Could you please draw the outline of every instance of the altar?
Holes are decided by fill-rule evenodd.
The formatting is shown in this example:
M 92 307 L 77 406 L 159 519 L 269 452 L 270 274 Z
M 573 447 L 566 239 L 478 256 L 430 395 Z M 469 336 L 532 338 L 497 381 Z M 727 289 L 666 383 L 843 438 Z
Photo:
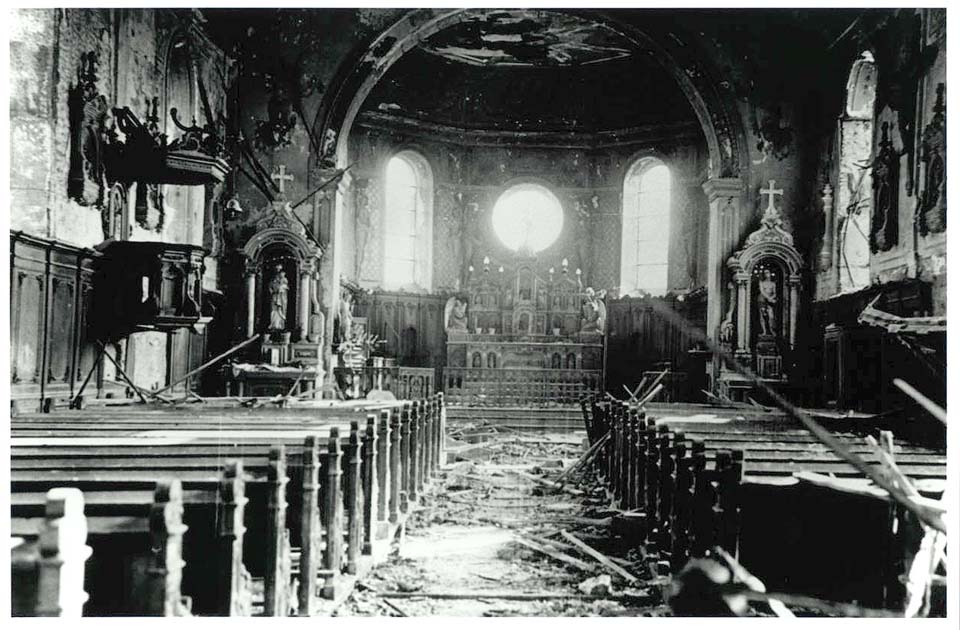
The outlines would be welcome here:
M 246 320 L 246 338 L 260 336 L 259 344 L 254 344 L 253 355 L 245 362 L 228 366 L 228 386 L 234 386 L 243 395 L 285 395 L 296 392 L 320 391 L 324 375 L 323 356 L 325 316 L 320 306 L 319 270 L 323 249 L 294 214 L 284 196 L 284 182 L 291 179 L 282 165 L 274 178 L 279 180 L 278 193 L 262 213 L 255 232 L 247 241 L 242 250 L 245 264 Z
M 445 307 L 446 363 L 443 372 L 443 388 L 448 401 L 461 404 L 498 406 L 572 404 L 585 395 L 602 391 L 606 311 L 603 294 L 581 286 L 579 273 L 569 273 L 565 259 L 559 274 L 552 268 L 544 276 L 538 273 L 533 257 L 518 256 L 510 270 L 502 266 L 492 272 L 487 258 L 480 273 L 471 272 L 466 291 L 449 299 Z
M 720 327 L 720 344 L 739 362 L 749 367 L 766 383 L 775 390 L 783 391 L 789 388 L 789 372 L 796 346 L 801 287 L 802 256 L 794 246 L 791 229 L 776 206 L 775 198 L 784 193 L 770 180 L 769 187 L 760 191 L 768 200 L 759 228 L 749 235 L 742 246 L 727 261 L 730 278 L 726 297 L 728 306 Z M 719 393 L 736 401 L 746 401 L 754 392 L 754 384 L 727 366 L 722 366 L 717 384 Z

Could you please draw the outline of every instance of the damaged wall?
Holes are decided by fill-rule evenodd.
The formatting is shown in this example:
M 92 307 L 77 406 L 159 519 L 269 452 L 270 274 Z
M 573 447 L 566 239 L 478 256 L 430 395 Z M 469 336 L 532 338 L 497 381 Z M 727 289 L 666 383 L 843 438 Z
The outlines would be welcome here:
M 619 285 L 622 182 L 627 170 L 636 160 L 646 156 L 660 157 L 671 169 L 673 189 L 671 228 L 669 286 L 679 290 L 695 288 L 703 283 L 702 248 L 695 245 L 706 240 L 706 202 L 700 187 L 705 152 L 693 132 L 686 138 L 608 146 L 601 149 L 549 146 L 526 137 L 531 146 L 523 146 L 524 140 L 499 132 L 489 132 L 487 145 L 477 145 L 472 136 L 462 142 L 445 139 L 426 130 L 411 130 L 389 117 L 364 118 L 352 135 L 350 163 L 354 163 L 354 193 L 346 199 L 346 233 L 344 274 L 370 290 L 383 285 L 384 174 L 388 160 L 400 150 L 413 148 L 427 159 L 434 174 L 433 292 L 458 291 L 470 265 L 479 270 L 483 256 L 490 256 L 494 268 L 510 262 L 514 255 L 492 232 L 491 212 L 499 196 L 511 185 L 524 180 L 543 184 L 558 196 L 564 211 L 564 225 L 559 239 L 537 256 L 543 273 L 550 267 L 560 270 L 562 258 L 568 258 L 571 271 L 581 267 L 585 285 L 615 291 Z M 494 139 L 504 142 L 503 146 L 494 146 Z
M 110 237 L 131 240 L 204 244 L 204 188 L 165 186 L 165 211 L 161 213 L 152 196 L 148 194 L 149 212 L 144 223 L 135 219 L 136 186 L 114 200 L 108 181 L 87 175 L 87 189 L 101 191 L 81 201 L 69 192 L 71 176 L 77 177 L 72 161 L 78 113 L 70 108 L 70 96 L 91 77 L 84 55 L 95 54 L 95 80 L 88 86 L 97 96 L 88 103 L 101 111 L 104 131 L 109 132 L 113 122 L 111 108 L 128 106 L 141 121 L 146 120 L 149 99 L 161 98 L 158 110 L 160 128 L 172 139 L 180 135 L 170 122 L 167 105 L 167 61 L 175 38 L 184 33 L 190 16 L 181 12 L 149 9 L 22 9 L 11 12 L 11 230 L 81 248 L 93 247 Z M 169 375 L 167 334 L 148 332 L 134 334 L 115 348 L 123 356 L 128 374 L 142 387 L 156 387 L 166 383 Z M 196 61 L 200 73 L 209 78 L 224 61 L 222 53 L 208 55 Z M 196 99 L 180 104 L 181 117 L 187 124 L 200 113 Z M 212 101 L 221 109 L 224 101 L 222 85 L 208 81 Z M 126 217 L 116 221 L 117 229 L 109 234 L 107 227 L 111 213 Z M 105 363 L 105 378 L 115 378 L 113 366 Z M 216 269 L 215 261 L 208 261 L 208 274 Z M 121 235 L 119 225 L 129 225 L 128 233 Z M 205 286 L 215 286 L 215 274 Z M 69 347 L 54 350 L 70 353 Z

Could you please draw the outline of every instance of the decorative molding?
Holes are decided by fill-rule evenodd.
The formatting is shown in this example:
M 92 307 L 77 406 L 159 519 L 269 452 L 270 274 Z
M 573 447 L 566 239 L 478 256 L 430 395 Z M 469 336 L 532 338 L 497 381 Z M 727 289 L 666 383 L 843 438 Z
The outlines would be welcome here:
M 467 146 L 522 146 L 526 148 L 558 148 L 592 150 L 637 144 L 650 144 L 666 141 L 678 142 L 683 140 L 702 141 L 703 135 L 699 123 L 689 122 L 642 126 L 591 133 L 556 131 L 511 131 L 484 129 L 473 129 L 380 112 L 364 111 L 357 116 L 355 124 L 359 128 L 399 133 L 415 134 L 422 139 L 426 135 L 434 141 Z

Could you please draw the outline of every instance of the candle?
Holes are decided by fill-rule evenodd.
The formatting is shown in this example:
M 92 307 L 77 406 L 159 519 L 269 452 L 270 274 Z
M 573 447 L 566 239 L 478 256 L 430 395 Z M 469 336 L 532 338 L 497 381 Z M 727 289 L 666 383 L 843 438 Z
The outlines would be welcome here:
M 490 260 L 489 256 L 485 256 L 483 260 L 483 264 L 486 266 L 488 266 L 490 264 Z
M 501 274 L 504 273 L 504 267 L 501 265 L 498 270 Z
M 552 275 L 554 274 L 554 267 L 550 267 L 549 270 L 549 274 Z
M 561 264 L 563 267 L 567 267 L 568 265 L 568 260 L 567 258 L 563 258 Z
M 581 274 L 582 273 L 580 268 L 577 268 L 575 272 L 577 276 L 580 276 Z

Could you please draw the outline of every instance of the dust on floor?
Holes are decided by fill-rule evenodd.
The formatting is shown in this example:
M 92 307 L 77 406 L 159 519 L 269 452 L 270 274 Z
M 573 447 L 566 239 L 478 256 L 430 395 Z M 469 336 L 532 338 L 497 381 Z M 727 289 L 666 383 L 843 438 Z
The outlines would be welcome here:
M 456 442 L 450 447 L 460 461 L 445 468 L 421 507 L 408 521 L 406 535 L 396 554 L 361 580 L 354 592 L 338 610 L 337 616 L 660 616 L 668 614 L 655 585 L 648 585 L 636 551 L 617 559 L 609 537 L 609 501 L 601 489 L 592 492 L 555 486 L 550 482 L 583 453 L 583 434 L 524 434 L 518 431 L 473 432 L 484 442 Z M 641 579 L 630 584 L 620 573 L 605 568 L 560 535 L 561 529 L 617 560 L 617 565 Z M 517 542 L 520 537 L 527 543 L 571 560 L 558 559 Z

